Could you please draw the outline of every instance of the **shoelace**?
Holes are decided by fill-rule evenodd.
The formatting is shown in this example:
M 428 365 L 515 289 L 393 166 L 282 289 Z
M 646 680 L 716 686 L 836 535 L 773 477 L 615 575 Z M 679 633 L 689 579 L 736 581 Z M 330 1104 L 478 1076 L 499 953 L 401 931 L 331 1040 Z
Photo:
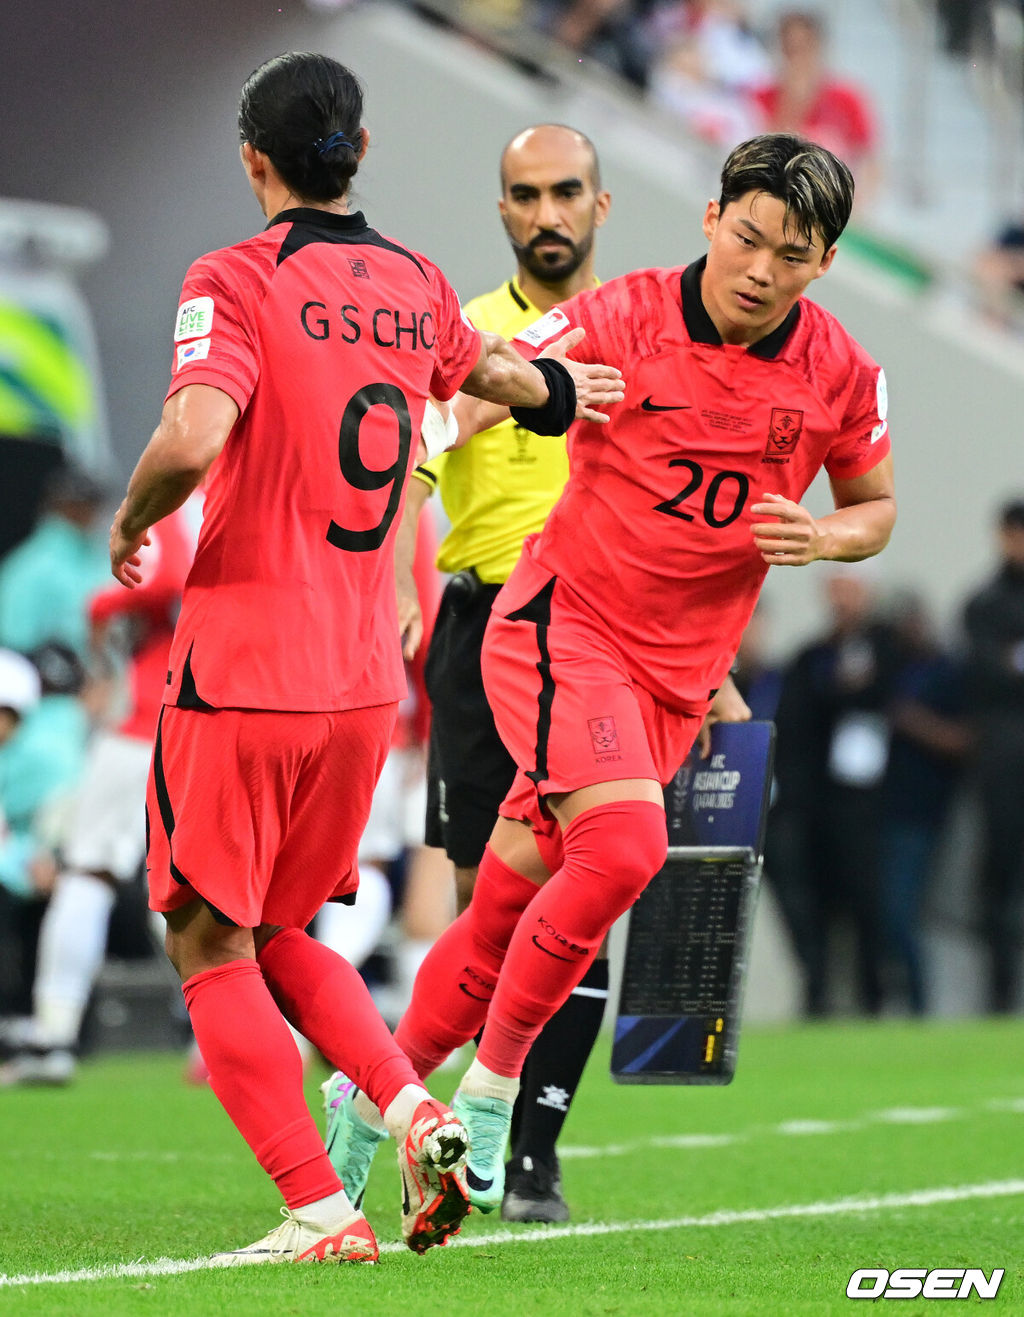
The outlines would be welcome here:
M 299 1242 L 304 1226 L 289 1208 L 282 1206 L 280 1212 L 285 1219 L 282 1223 L 269 1233 L 261 1243 L 269 1251 L 273 1253 L 294 1252 Z

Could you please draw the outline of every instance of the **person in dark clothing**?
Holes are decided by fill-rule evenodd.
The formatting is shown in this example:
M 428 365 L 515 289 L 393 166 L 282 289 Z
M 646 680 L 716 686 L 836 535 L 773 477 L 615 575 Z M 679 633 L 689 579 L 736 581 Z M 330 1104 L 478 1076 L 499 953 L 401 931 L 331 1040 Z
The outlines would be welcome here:
M 777 713 L 776 803 L 769 820 L 766 869 L 773 877 L 805 978 L 805 1011 L 813 1017 L 828 1014 L 832 1006 L 829 998 L 830 934 L 838 917 L 846 917 L 853 926 L 856 943 L 856 991 L 860 1010 L 877 1015 L 883 1001 L 879 845 L 883 781 L 888 759 L 887 710 L 895 688 L 897 648 L 891 627 L 874 617 L 874 585 L 867 571 L 831 565 L 824 584 L 832 618 L 829 632 L 800 651 L 785 668 Z
M 964 715 L 964 674 L 962 665 L 939 645 L 923 602 L 916 594 L 903 596 L 893 611 L 899 655 L 892 703 L 889 710 L 890 739 L 888 763 L 882 790 L 881 872 L 882 927 L 892 987 L 915 1016 L 926 1013 L 927 989 L 921 942 L 922 909 L 935 852 L 945 824 L 970 737 Z
M 1004 505 L 998 517 L 997 532 L 1001 560 L 992 579 L 967 600 L 963 617 L 967 646 L 967 705 L 975 736 L 974 779 L 978 793 L 983 836 L 979 897 L 982 933 L 989 957 L 988 1008 L 1000 1014 L 1014 1010 L 1019 998 L 1024 897 L 1024 497 Z

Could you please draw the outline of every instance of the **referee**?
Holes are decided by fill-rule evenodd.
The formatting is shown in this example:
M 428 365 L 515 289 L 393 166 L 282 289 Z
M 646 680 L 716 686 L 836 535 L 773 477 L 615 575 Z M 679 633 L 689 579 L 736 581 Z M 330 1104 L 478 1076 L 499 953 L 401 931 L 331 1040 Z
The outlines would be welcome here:
M 455 867 L 458 909 L 468 905 L 484 848 L 515 773 L 515 764 L 499 737 L 484 693 L 479 656 L 491 604 L 518 560 L 525 536 L 540 530 L 569 477 L 565 437 L 540 437 L 515 424 L 506 409 L 460 396 L 460 433 L 473 435 L 485 414 L 496 422 L 464 446 L 415 469 L 396 545 L 399 618 L 408 659 L 420 644 L 421 624 L 412 568 L 416 524 L 423 505 L 436 486 L 451 526 L 438 551 L 437 566 L 451 577 L 443 596 L 426 660 L 425 679 L 432 706 L 429 760 L 426 843 L 444 848 Z M 543 124 L 521 131 L 502 152 L 499 210 L 517 262 L 515 277 L 465 306 L 473 324 L 509 339 L 575 293 L 597 285 L 593 267 L 595 233 L 607 217 L 611 198 L 602 188 L 595 146 L 581 133 L 563 125 Z M 602 1020 L 609 985 L 606 959 L 596 963 L 536 1042 L 524 1071 L 502 1212 L 505 1221 L 567 1221 L 570 1212 L 561 1193 L 555 1144 Z

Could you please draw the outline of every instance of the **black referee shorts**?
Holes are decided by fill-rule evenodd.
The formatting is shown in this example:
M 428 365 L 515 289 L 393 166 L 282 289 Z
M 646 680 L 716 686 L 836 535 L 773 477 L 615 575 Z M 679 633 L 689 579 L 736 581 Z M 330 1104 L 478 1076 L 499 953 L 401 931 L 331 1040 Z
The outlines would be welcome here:
M 472 571 L 457 573 L 444 590 L 423 673 L 432 708 L 428 766 L 428 788 L 425 839 L 428 845 L 443 847 L 454 864 L 460 868 L 478 865 L 497 817 L 499 807 L 514 779 L 516 766 L 497 733 L 483 687 L 479 657 L 491 606 L 501 586 L 482 584 Z

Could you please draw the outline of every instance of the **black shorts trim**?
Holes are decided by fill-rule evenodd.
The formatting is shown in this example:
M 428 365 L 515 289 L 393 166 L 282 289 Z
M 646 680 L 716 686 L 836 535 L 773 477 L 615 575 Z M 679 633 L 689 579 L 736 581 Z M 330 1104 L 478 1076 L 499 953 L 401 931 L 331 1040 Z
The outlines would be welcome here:
M 191 885 L 175 864 L 170 854 L 172 837 L 175 827 L 175 819 L 166 780 L 162 759 L 162 727 L 164 712 L 162 707 L 159 716 L 155 741 L 153 770 L 155 791 L 162 824 L 168 844 L 169 870 L 172 878 L 181 885 Z
M 552 577 L 542 589 L 520 609 L 507 615 L 509 621 L 526 621 L 535 625 L 539 658 L 537 667 L 541 680 L 541 688 L 538 698 L 538 711 L 536 728 L 535 769 L 525 774 L 537 787 L 548 778 L 548 750 L 551 728 L 551 714 L 555 690 L 555 686 L 551 673 L 551 661 L 548 643 L 548 634 L 551 618 L 551 601 L 557 577 Z
M 183 886 L 193 886 L 175 864 L 171 852 L 171 844 L 175 826 L 175 820 L 162 760 L 162 723 L 165 709 L 161 708 L 157 728 L 154 750 L 153 773 L 154 787 L 161 819 L 168 845 L 168 864 L 170 874 L 174 881 Z M 197 893 L 209 910 L 215 921 L 222 926 L 238 927 L 238 925 L 199 893 Z M 147 853 L 149 848 L 150 815 L 147 807 L 146 817 L 147 835 Z

